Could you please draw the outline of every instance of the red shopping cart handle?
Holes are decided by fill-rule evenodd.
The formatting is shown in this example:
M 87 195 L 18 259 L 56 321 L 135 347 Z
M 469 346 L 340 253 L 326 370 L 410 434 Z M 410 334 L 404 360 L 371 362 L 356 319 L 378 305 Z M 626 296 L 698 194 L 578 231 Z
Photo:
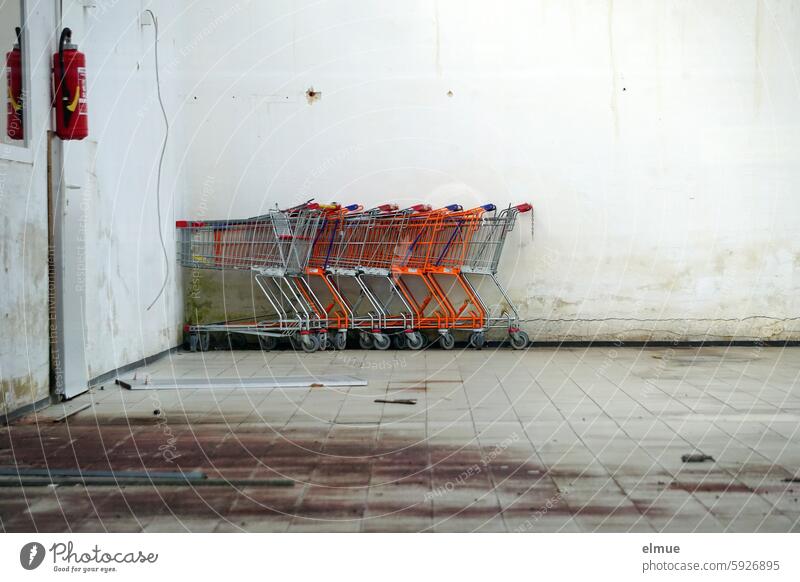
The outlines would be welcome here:
M 176 228 L 204 227 L 205 226 L 205 222 L 197 221 L 177 220 L 176 223 Z
M 418 204 L 413 206 L 412 207 L 411 205 L 410 210 L 417 212 L 430 212 L 431 210 L 431 206 L 426 204 Z
M 524 213 L 532 210 L 533 208 L 532 204 L 525 202 L 527 203 L 522 203 L 515 206 L 515 207 L 520 213 Z
M 379 210 L 383 212 L 392 212 L 397 211 L 399 207 L 395 204 L 382 204 L 377 207 L 377 210 Z

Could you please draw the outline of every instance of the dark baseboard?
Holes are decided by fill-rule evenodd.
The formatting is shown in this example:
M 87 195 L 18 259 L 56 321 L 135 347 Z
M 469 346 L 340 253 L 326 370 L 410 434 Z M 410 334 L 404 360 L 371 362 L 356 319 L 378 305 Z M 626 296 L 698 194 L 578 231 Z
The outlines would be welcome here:
M 553 341 L 539 341 L 533 340 L 528 345 L 528 349 L 545 348 L 658 348 L 689 349 L 707 347 L 795 347 L 800 346 L 800 340 L 690 340 L 686 341 L 664 340 L 644 340 L 634 341 L 612 340 L 575 340 Z M 507 340 L 499 340 L 494 339 L 486 341 L 484 348 L 491 348 L 510 347 Z M 292 347 L 286 342 L 282 342 L 271 351 L 293 351 Z M 247 350 L 259 350 L 258 344 L 250 344 L 238 349 Z M 470 347 L 466 341 L 456 341 L 455 346 L 460 349 Z M 224 346 L 212 345 L 211 351 L 228 351 Z M 350 341 L 346 351 L 360 349 Z M 173 349 L 191 353 L 181 346 Z
M 38 410 L 45 408 L 51 404 L 51 398 L 48 396 L 38 401 L 24 406 L 23 406 L 9 413 L 0 415 L 0 426 L 5 426 L 17 419 Z
M 800 340 L 704 340 L 682 341 L 659 340 L 641 341 L 610 341 L 606 340 L 600 341 L 586 340 L 584 341 L 544 341 L 540 342 L 532 341 L 529 347 L 563 347 L 576 348 L 599 347 L 640 348 L 679 348 L 722 347 L 793 347 L 800 346 Z

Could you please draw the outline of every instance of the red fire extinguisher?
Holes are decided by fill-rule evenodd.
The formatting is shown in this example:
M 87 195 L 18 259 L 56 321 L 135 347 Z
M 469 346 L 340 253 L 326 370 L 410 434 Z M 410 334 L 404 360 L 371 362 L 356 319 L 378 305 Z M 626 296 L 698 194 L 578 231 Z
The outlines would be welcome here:
M 88 117 L 86 87 L 86 70 L 85 55 L 77 50 L 77 46 L 71 43 L 71 32 L 70 28 L 65 28 L 62 32 L 59 42 L 59 51 L 53 55 L 53 89 L 56 124 L 56 133 L 62 140 L 80 140 L 88 136 Z
M 15 30 L 17 38 L 17 42 L 11 51 L 6 54 L 7 84 L 7 134 L 10 139 L 15 140 L 20 140 L 24 138 L 23 125 L 23 107 L 21 41 L 21 32 L 19 26 Z

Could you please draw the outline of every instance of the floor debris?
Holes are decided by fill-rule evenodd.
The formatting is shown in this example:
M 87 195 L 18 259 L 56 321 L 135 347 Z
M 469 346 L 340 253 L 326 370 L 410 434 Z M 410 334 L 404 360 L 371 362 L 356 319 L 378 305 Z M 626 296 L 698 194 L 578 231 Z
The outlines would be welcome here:
M 699 463 L 709 461 L 714 461 L 713 457 L 709 455 L 700 453 L 694 453 L 692 454 L 684 454 L 681 458 L 682 462 L 687 463 Z
M 59 468 L 49 467 L 45 468 L 27 467 L 0 467 L 0 476 L 45 477 L 64 477 L 115 478 L 119 479 L 134 478 L 201 480 L 207 479 L 206 474 L 200 471 L 120 471 L 86 470 L 67 468 Z
M 92 486 L 130 486 L 153 485 L 163 486 L 244 487 L 294 487 L 294 481 L 290 479 L 238 479 L 208 478 L 206 474 L 200 471 L 102 471 L 71 469 L 28 468 L 4 467 L 0 470 L 0 488 L 27 486 L 77 485 Z
M 147 478 L 121 479 L 94 477 L 30 477 L 8 478 L 0 478 L 0 488 L 19 487 L 38 487 L 83 485 L 89 487 L 97 487 L 108 486 L 116 488 L 128 486 L 175 486 L 239 488 L 266 487 L 293 487 L 295 482 L 287 479 L 208 479 L 197 481 L 185 479 L 151 479 Z
M 407 405 L 414 405 L 417 403 L 417 399 L 375 399 L 373 402 L 380 403 L 402 404 Z

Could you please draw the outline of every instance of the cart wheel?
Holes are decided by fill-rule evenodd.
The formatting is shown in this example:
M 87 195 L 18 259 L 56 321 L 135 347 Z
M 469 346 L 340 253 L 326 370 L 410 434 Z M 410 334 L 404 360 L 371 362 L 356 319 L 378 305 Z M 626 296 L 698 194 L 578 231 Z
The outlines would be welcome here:
M 313 353 L 320 349 L 320 340 L 318 336 L 309 334 L 303 336 L 301 340 L 301 344 L 302 350 L 306 353 Z
M 210 335 L 209 331 L 204 333 L 198 333 L 197 336 L 196 346 L 198 351 L 205 352 L 210 349 Z
M 258 338 L 260 348 L 264 351 L 271 351 L 277 347 L 278 339 L 273 336 L 263 336 L 259 335 Z
M 445 350 L 450 350 L 454 347 L 455 343 L 454 337 L 452 333 L 448 332 L 440 336 L 440 346 Z
M 523 349 L 527 347 L 529 343 L 529 337 L 527 333 L 523 331 L 520 331 L 510 334 L 509 338 L 512 346 L 515 350 L 519 350 Z
M 233 350 L 241 350 L 247 348 L 247 341 L 244 335 L 230 333 L 226 335 L 226 342 L 228 349 Z
M 375 348 L 379 350 L 387 350 L 390 346 L 391 342 L 390 338 L 385 334 L 381 333 L 373 335 L 373 340 Z
M 319 349 L 323 351 L 327 349 L 332 349 L 333 345 L 332 341 L 328 336 L 327 332 L 322 332 L 324 333 L 320 333 L 316 336 L 318 340 Z
M 374 347 L 374 343 L 373 339 L 371 335 L 362 332 L 359 336 L 359 345 L 361 349 L 371 349 Z
M 469 341 L 469 345 L 479 350 L 483 348 L 486 340 L 484 332 L 480 331 L 478 332 L 473 332 L 470 336 Z
M 291 346 L 293 350 L 298 351 L 301 349 L 302 343 L 299 332 L 289 336 Z
M 334 337 L 334 348 L 340 351 L 346 349 L 347 337 L 346 332 L 338 332 Z
M 406 345 L 412 350 L 418 350 L 423 347 L 425 342 L 424 337 L 419 331 L 415 331 L 412 335 L 406 335 Z
M 407 339 L 404 333 L 400 333 L 393 336 L 393 341 L 395 349 L 405 349 L 407 346 Z

